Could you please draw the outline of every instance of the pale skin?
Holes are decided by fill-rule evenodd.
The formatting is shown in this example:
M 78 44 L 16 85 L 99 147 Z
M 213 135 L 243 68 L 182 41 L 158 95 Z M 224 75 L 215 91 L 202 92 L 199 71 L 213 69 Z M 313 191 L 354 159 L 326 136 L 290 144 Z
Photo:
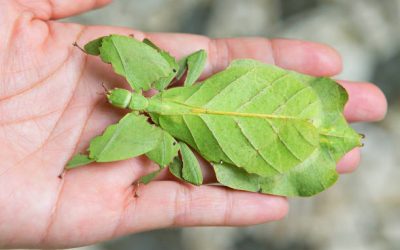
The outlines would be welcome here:
M 141 176 L 156 169 L 155 165 L 143 157 L 111 164 L 95 164 L 62 173 L 62 178 L 58 178 L 66 163 L 73 154 L 86 148 L 90 139 L 101 132 L 109 124 L 117 121 L 122 115 L 120 110 L 110 107 L 102 93 L 102 81 L 110 87 L 122 87 L 122 78 L 115 76 L 110 67 L 94 57 L 89 57 L 70 45 L 76 40 L 80 45 L 100 36 L 112 33 L 133 34 L 138 40 L 146 37 L 176 57 L 181 57 L 199 49 L 204 49 L 210 54 L 203 78 L 226 67 L 231 60 L 237 58 L 253 58 L 285 68 L 317 76 L 334 76 L 340 72 L 342 65 L 340 57 L 336 51 L 324 45 L 302 41 L 279 39 L 249 38 L 212 40 L 203 36 L 180 34 L 145 33 L 135 30 L 111 27 L 85 27 L 81 25 L 61 23 L 54 20 L 80 13 L 104 5 L 107 1 L 3 0 L 0 4 L 0 199 L 0 248 L 15 247 L 42 247 L 63 248 L 95 243 L 131 233 L 160 228 L 209 225 L 251 225 L 280 219 L 286 215 L 288 208 L 287 200 L 282 197 L 236 191 L 220 187 L 206 186 L 195 187 L 175 181 L 165 173 L 159 179 L 139 188 L 132 184 Z M 339 81 L 349 92 L 350 98 L 345 110 L 346 118 L 352 122 L 367 122 L 381 120 L 386 112 L 386 101 L 381 91 L 371 83 Z M 354 171 L 359 162 L 359 149 L 355 149 L 343 158 L 336 169 L 341 173 Z M 209 168 L 203 161 L 204 180 L 209 183 L 215 180 Z M 139 197 L 132 195 L 136 191 Z

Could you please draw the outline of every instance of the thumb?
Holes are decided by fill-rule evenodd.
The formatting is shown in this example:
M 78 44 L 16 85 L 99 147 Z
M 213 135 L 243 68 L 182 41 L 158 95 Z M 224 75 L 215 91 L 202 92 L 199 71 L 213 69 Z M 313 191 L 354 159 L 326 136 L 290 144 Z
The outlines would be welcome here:
M 101 7 L 111 2 L 113 0 L 87 0 L 83 1 L 79 0 L 71 0 L 67 1 L 63 0 L 45 0 L 35 1 L 25 0 L 21 0 L 17 2 L 23 9 L 27 9 L 35 15 L 36 17 L 44 20 L 57 19 L 63 18 L 75 15 L 97 8 Z

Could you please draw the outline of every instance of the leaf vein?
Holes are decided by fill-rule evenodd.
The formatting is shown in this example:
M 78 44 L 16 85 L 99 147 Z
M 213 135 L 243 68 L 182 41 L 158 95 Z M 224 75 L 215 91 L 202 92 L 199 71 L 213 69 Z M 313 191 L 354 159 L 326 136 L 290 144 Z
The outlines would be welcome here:
M 192 133 L 191 129 L 188 124 L 186 120 L 185 115 L 182 115 L 182 117 L 183 121 L 189 132 L 191 137 L 192 138 L 197 150 L 199 150 L 198 144 L 194 136 L 193 135 L 193 131 Z
M 275 126 L 267 119 L 265 119 L 270 125 L 272 128 L 274 132 L 277 136 L 278 138 L 289 152 L 299 161 L 302 162 L 302 160 L 291 150 L 287 144 L 282 138 L 280 134 L 277 130 Z
M 199 117 L 204 123 L 207 128 L 210 132 L 213 137 L 217 143 L 219 147 L 226 157 L 227 158 L 232 162 L 230 163 L 236 164 L 236 166 L 237 166 L 241 165 L 236 163 L 235 162 L 225 151 L 222 146 L 219 142 L 216 136 L 205 119 L 200 115 L 199 116 Z
M 308 139 L 308 138 L 305 137 L 298 128 L 297 126 L 294 126 L 297 132 L 306 143 L 313 147 L 314 147 L 316 146 L 312 144 Z
M 306 109 L 307 110 L 314 105 L 319 102 L 318 98 L 317 100 L 311 103 L 310 103 L 303 109 L 302 110 L 298 115 L 300 117 L 304 112 L 305 114 Z
M 204 107 L 209 106 L 211 102 L 217 98 L 219 96 L 225 92 L 226 92 L 229 87 L 235 83 L 249 74 L 256 70 L 256 68 L 253 68 L 251 69 L 245 73 L 241 75 L 237 78 L 232 81 L 228 82 L 228 84 L 223 88 L 215 95 L 209 100 L 204 104 L 202 106 Z
M 307 89 L 311 88 L 311 87 L 309 86 L 305 87 L 297 91 L 293 94 L 273 111 L 272 114 L 276 114 L 276 112 L 281 111 L 279 110 L 283 109 L 283 107 L 287 106 L 287 105 L 289 102 L 290 101 L 302 92 Z M 305 107 L 305 108 L 309 106 L 309 104 Z
M 267 85 L 260 91 L 258 92 L 247 100 L 247 101 L 239 106 L 236 110 L 237 111 L 243 110 L 247 105 L 251 104 L 254 100 L 255 99 L 259 96 L 263 94 L 270 89 L 273 85 L 274 84 L 285 78 L 290 74 L 288 73 L 284 73 L 279 77 L 271 82 Z
M 237 119 L 234 119 L 235 122 L 239 129 L 241 133 L 258 155 L 260 155 L 264 162 L 266 163 L 273 169 L 277 172 L 281 174 L 282 172 L 268 160 L 265 157 L 260 151 L 261 150 L 257 148 L 248 136 L 244 131 L 243 127 L 242 127 Z
M 128 82 L 130 83 L 130 80 L 126 70 L 127 68 L 125 62 L 122 58 L 121 53 L 118 49 L 118 48 L 114 42 L 113 39 L 110 39 L 114 47 L 121 62 L 124 72 L 124 73 L 126 76 Z

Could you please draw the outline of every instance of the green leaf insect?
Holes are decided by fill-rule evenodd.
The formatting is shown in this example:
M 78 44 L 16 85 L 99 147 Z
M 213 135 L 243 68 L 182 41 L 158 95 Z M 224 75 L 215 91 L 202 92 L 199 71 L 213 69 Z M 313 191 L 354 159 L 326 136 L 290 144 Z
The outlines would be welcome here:
M 161 140 L 157 146 L 157 147 L 147 153 L 146 154 L 147 157 L 158 164 L 161 168 L 163 168 L 169 165 L 178 154 L 179 149 L 179 145 L 175 139 L 167 132 L 163 131 L 162 135 Z
M 212 165 L 219 184 L 235 189 L 286 196 L 312 196 L 330 187 L 337 179 L 336 164 L 350 149 L 361 145 L 361 136 L 350 127 L 343 116 L 344 106 L 348 99 L 345 89 L 328 77 L 313 77 L 248 59 L 235 60 L 224 70 L 201 82 L 196 83 L 205 66 L 206 52 L 200 51 L 192 54 L 176 63 L 175 59 L 148 40 L 141 42 L 129 37 L 112 35 L 94 40 L 84 47 L 87 53 L 98 56 L 105 62 L 111 63 L 116 73 L 123 75 L 131 85 L 134 91 L 116 88 L 107 93 L 108 102 L 116 107 L 132 110 L 119 123 L 109 126 L 102 135 L 93 139 L 90 144 L 87 154 L 78 154 L 67 163 L 67 168 L 73 168 L 93 162 L 108 162 L 126 159 L 144 154 L 159 165 L 161 169 L 168 166 L 171 173 L 183 181 L 197 185 L 202 184 L 203 179 L 199 163 L 193 153 L 195 151 Z M 183 76 L 187 72 L 184 87 L 167 88 L 171 82 Z M 141 91 L 156 88 L 161 92 L 149 98 L 143 96 Z M 143 181 L 147 183 L 157 175 L 157 171 Z
M 163 79 L 171 79 L 171 75 L 175 75 L 178 70 L 178 65 L 174 58 L 154 45 L 147 42 L 141 42 L 129 36 L 111 35 L 109 36 L 101 37 L 85 45 L 84 50 L 91 55 L 98 55 L 106 63 L 110 63 L 116 73 L 126 78 L 127 81 L 134 90 L 148 90 L 155 86 L 157 82 Z
M 197 185 L 201 185 L 203 181 L 203 178 L 200 166 L 198 161 L 194 154 L 191 150 L 185 143 L 181 142 L 180 143 L 180 150 L 182 158 L 182 175 L 183 179 L 192 184 Z
M 184 82 L 184 86 L 190 86 L 194 84 L 200 76 L 205 66 L 207 58 L 207 54 L 204 50 L 200 50 L 193 53 L 188 56 L 181 59 L 178 63 L 180 67 L 176 77 L 178 80 L 183 76 L 187 69 L 187 76 Z

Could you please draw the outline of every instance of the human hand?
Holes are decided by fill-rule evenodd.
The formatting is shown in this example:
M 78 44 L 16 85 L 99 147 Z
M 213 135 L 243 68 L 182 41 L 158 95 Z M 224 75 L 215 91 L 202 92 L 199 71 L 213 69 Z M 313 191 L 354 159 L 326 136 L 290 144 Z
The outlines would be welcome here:
M 148 33 L 113 27 L 90 27 L 51 21 L 104 5 L 107 1 L 4 0 L 0 4 L 0 178 L 0 247 L 53 247 L 62 248 L 94 243 L 130 233 L 173 226 L 218 225 L 247 225 L 261 223 L 282 218 L 287 212 L 287 200 L 281 197 L 237 191 L 215 186 L 205 186 L 195 187 L 174 181 L 165 173 L 156 181 L 137 189 L 132 185 L 139 177 L 156 169 L 155 165 L 143 157 L 116 163 L 95 164 L 66 172 L 58 179 L 66 163 L 75 152 L 85 150 L 91 137 L 99 134 L 109 124 L 118 120 L 123 114 L 106 104 L 104 95 L 94 94 L 102 91 L 101 83 L 114 84 L 124 82 L 111 69 L 97 58 L 87 56 L 70 45 L 76 40 L 80 45 L 94 38 L 112 33 L 133 34 L 137 39 L 148 38 L 178 58 L 199 49 L 208 50 L 209 58 L 203 78 L 226 67 L 231 60 L 237 58 L 252 58 L 307 74 L 333 76 L 341 71 L 341 59 L 334 50 L 323 45 L 307 42 L 281 39 L 269 40 L 261 38 L 222 39 L 214 40 L 198 35 Z M 349 121 L 375 121 L 383 118 L 386 111 L 386 101 L 379 89 L 368 83 L 354 83 L 340 81 L 351 96 L 344 112 Z M 342 173 L 354 171 L 359 161 L 359 149 L 354 149 L 338 164 L 338 171 Z M 211 170 L 203 163 L 206 184 L 214 180 Z M 132 196 L 136 190 L 141 197 Z

